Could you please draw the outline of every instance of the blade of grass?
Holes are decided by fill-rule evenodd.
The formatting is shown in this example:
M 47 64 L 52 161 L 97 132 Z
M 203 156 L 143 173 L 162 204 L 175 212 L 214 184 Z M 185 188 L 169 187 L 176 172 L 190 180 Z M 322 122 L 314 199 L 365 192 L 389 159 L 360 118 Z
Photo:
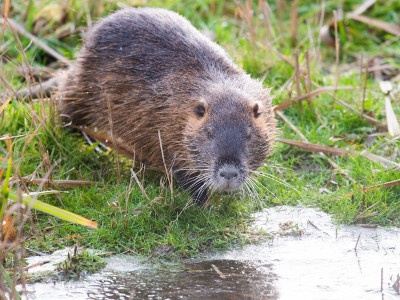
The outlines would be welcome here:
M 21 300 L 21 298 L 18 291 L 16 290 L 14 286 L 13 281 L 10 277 L 6 270 L 3 266 L 4 265 L 0 264 L 0 268 L 2 275 L 2 276 L 6 282 L 6 283 L 12 290 L 12 292 L 16 299 Z
M 12 99 L 14 97 L 11 97 L 5 101 L 0 107 L 0 115 L 2 112 Z
M 11 147 L 11 143 L 7 139 L 7 144 L 9 144 L 10 151 L 10 155 L 7 169 L 6 176 L 4 182 L 4 184 L 0 192 L 0 198 L 2 198 L 0 210 L 0 218 L 3 216 L 4 208 L 6 205 L 9 194 L 8 183 L 9 185 L 9 180 L 11 175 L 12 161 Z
M 62 209 L 46 203 L 33 198 L 26 195 L 22 195 L 22 202 L 27 205 L 31 206 L 34 208 L 56 217 L 70 222 L 75 223 L 86 226 L 92 228 L 97 229 L 98 225 L 97 223 L 89 220 L 76 214 L 67 211 Z M 17 202 L 18 198 L 17 192 L 11 190 L 9 193 L 9 198 Z

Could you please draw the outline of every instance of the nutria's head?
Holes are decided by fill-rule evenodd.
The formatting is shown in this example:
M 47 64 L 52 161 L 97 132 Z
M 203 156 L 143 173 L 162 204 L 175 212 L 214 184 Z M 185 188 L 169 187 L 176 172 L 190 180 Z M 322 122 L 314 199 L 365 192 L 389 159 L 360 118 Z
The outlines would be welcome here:
M 249 94 L 234 88 L 230 88 L 219 91 L 214 90 L 191 102 L 188 114 L 188 121 L 184 133 L 184 143 L 189 153 L 190 168 L 209 188 L 221 191 L 230 192 L 240 189 L 249 177 L 250 172 L 261 166 L 271 149 L 275 130 L 275 120 L 273 116 L 269 94 L 269 90 L 263 90 L 257 93 Z

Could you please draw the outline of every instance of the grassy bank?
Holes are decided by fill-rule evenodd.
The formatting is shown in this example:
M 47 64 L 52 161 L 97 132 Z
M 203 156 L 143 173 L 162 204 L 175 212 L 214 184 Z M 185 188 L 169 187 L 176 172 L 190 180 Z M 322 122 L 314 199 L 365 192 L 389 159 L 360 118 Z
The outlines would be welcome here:
M 59 190 L 63 193 L 39 197 L 44 201 L 98 222 L 99 230 L 87 229 L 38 212 L 32 212 L 19 235 L 24 237 L 26 248 L 47 252 L 75 243 L 104 251 L 122 252 L 146 255 L 173 254 L 182 257 L 192 256 L 207 250 L 223 249 L 235 243 L 253 242 L 248 225 L 253 211 L 270 205 L 313 205 L 333 214 L 342 223 L 400 225 L 400 190 L 398 186 L 363 192 L 364 188 L 400 179 L 399 164 L 400 156 L 398 139 L 387 132 L 387 116 L 385 112 L 385 95 L 380 89 L 379 80 L 390 81 L 393 85 L 391 106 L 396 114 L 400 114 L 399 100 L 400 40 L 387 30 L 349 18 L 348 13 L 354 11 L 363 1 L 322 2 L 300 1 L 297 7 L 284 1 L 254 1 L 251 12 L 251 2 L 208 1 L 133 1 L 137 4 L 169 8 L 182 14 L 226 49 L 236 62 L 255 78 L 262 78 L 266 87 L 271 87 L 275 105 L 326 86 L 351 88 L 326 91 L 279 111 L 287 121 L 277 116 L 282 138 L 355 151 L 348 155 L 334 156 L 328 151 L 325 155 L 278 142 L 270 158 L 260 170 L 269 176 L 258 176 L 259 182 L 252 195 L 214 195 L 210 211 L 188 204 L 189 195 L 175 185 L 171 190 L 166 176 L 134 167 L 140 185 L 131 174 L 132 161 L 119 156 L 121 175 L 117 173 L 115 157 L 111 151 L 96 151 L 80 134 L 59 126 L 53 105 L 46 98 L 29 103 L 12 101 L 1 114 L 0 135 L 21 136 L 12 140 L 13 174 L 15 180 L 33 174 L 38 178 L 49 176 L 54 180 L 82 180 L 95 182 L 92 186 L 67 188 L 53 186 L 42 188 Z M 113 4 L 107 1 L 70 1 L 64 5 L 57 2 L 41 1 L 13 1 L 7 15 L 64 57 L 72 59 L 80 44 L 85 28 L 114 9 L 130 6 L 131 2 L 123 0 Z M 6 27 L 1 46 L 2 72 L 1 94 L 10 97 L 14 91 L 31 83 L 51 77 L 62 64 L 23 34 L 14 33 Z M 378 1 L 362 15 L 393 24 L 399 24 L 398 14 L 392 13 L 400 10 L 398 1 Z M 321 25 L 330 24 L 330 36 L 335 42 L 334 10 L 344 12 L 344 20 L 338 22 L 339 55 L 328 39 L 319 37 Z M 1 168 L 6 168 L 5 159 L 10 155 L 5 143 L 0 141 Z M 13 183 L 13 189 L 37 191 L 38 185 Z M 366 153 L 375 154 L 374 161 Z M 337 198 L 348 193 L 353 195 Z

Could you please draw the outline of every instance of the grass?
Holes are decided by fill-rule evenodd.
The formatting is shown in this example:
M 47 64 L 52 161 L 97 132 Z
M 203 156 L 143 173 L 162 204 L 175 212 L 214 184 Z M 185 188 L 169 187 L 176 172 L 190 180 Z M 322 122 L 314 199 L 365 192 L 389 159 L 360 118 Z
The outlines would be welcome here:
M 171 247 L 175 257 L 190 257 L 206 251 L 226 249 L 234 244 L 251 242 L 248 226 L 251 222 L 251 213 L 264 207 L 276 205 L 308 205 L 318 207 L 335 216 L 338 222 L 348 224 L 400 225 L 400 186 L 363 193 L 362 188 L 400 179 L 399 168 L 372 161 L 363 156 L 338 157 L 327 155 L 339 167 L 335 171 L 324 156 L 279 143 L 261 171 L 276 176 L 276 181 L 260 176 L 259 197 L 215 195 L 211 210 L 203 210 L 196 206 L 187 207 L 189 195 L 178 187 L 174 187 L 172 196 L 166 178 L 161 174 L 134 168 L 148 196 L 148 200 L 131 176 L 132 161 L 119 156 L 122 172 L 120 184 L 113 153 L 98 153 L 77 133 L 61 127 L 47 102 L 24 103 L 12 101 L 0 117 L 0 135 L 24 136 L 13 140 L 13 175 L 27 176 L 35 172 L 40 179 L 52 168 L 51 179 L 97 180 L 97 185 L 91 187 L 59 188 L 67 193 L 40 197 L 44 201 L 98 222 L 99 230 L 84 228 L 35 211 L 28 216 L 33 222 L 26 222 L 18 237 L 25 236 L 25 247 L 47 252 L 75 244 L 77 239 L 86 247 L 107 251 L 132 253 L 150 256 L 163 246 Z M 298 96 L 294 79 L 299 76 L 301 93 L 307 93 L 306 50 L 311 54 L 310 75 L 313 88 L 336 85 L 335 50 L 318 39 L 322 3 L 304 0 L 298 5 L 297 44 L 292 45 L 290 17 L 292 6 L 287 3 L 281 9 L 277 4 L 285 1 L 269 1 L 271 13 L 266 17 L 267 10 L 253 1 L 254 18 L 249 21 L 242 17 L 249 13 L 247 6 L 228 1 L 145 1 L 144 5 L 168 8 L 181 13 L 199 29 L 214 33 L 216 42 L 223 46 L 240 66 L 255 78 L 262 78 L 266 87 L 273 87 L 274 105 Z M 338 23 L 340 46 L 338 86 L 351 86 L 352 90 L 338 90 L 335 96 L 348 104 L 354 111 L 349 110 L 326 93 L 313 97 L 311 108 L 306 100 L 282 111 L 310 143 L 372 153 L 399 164 L 399 140 L 387 134 L 387 127 L 373 125 L 360 115 L 365 90 L 364 113 L 384 124 L 386 120 L 384 100 L 385 95 L 379 90 L 379 78 L 391 81 L 398 75 L 400 69 L 399 38 L 366 24 L 345 18 Z M 52 1 L 13 1 L 8 15 L 67 58 L 72 58 L 82 42 L 82 28 L 113 10 L 130 5 L 128 1 L 111 2 L 107 1 L 69 1 L 67 5 Z M 33 70 L 35 80 L 46 79 L 60 66 L 54 59 L 23 36 L 19 35 L 21 46 L 12 31 L 6 29 L 2 40 L 1 55 L 2 80 L 0 84 L 0 94 L 8 95 L 33 80 L 29 70 Z M 399 15 L 392 13 L 400 9 L 399 1 L 378 1 L 363 14 L 393 24 L 399 24 Z M 300 140 L 299 135 L 279 118 L 280 136 L 287 139 Z M 333 11 L 338 9 L 338 2 L 332 1 L 324 4 L 324 25 L 333 20 Z M 293 50 L 298 47 L 300 71 L 296 76 L 294 66 L 283 60 L 282 54 L 294 61 Z M 392 108 L 400 116 L 398 79 L 394 83 Z M 339 1 L 344 12 L 352 12 L 363 1 Z M 380 72 L 364 73 L 367 60 L 370 68 L 385 65 L 392 66 Z M 5 143 L 0 141 L 0 157 L 6 159 L 8 152 Z M 333 199 L 353 191 L 352 196 Z M 28 189 L 34 192 L 38 186 L 30 185 Z M 274 33 L 268 32 L 267 19 Z M 360 75 L 361 55 L 364 66 Z M 0 168 L 7 168 L 2 159 Z M 60 240 L 74 235 L 79 237 Z

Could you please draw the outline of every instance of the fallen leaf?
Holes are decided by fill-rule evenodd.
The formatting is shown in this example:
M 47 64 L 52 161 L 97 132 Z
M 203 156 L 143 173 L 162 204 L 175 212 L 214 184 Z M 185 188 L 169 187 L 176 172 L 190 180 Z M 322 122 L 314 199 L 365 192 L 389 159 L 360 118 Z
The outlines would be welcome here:
M 378 28 L 383 30 L 400 38 L 400 27 L 396 25 L 382 21 L 374 19 L 369 17 L 358 15 L 353 14 L 349 14 L 347 17 L 354 20 L 365 23 L 368 25 L 371 25 Z
M 395 114 L 394 113 L 390 99 L 386 95 L 385 100 L 385 105 L 386 115 L 388 130 L 390 136 L 396 136 L 400 135 L 400 127 L 397 119 Z

